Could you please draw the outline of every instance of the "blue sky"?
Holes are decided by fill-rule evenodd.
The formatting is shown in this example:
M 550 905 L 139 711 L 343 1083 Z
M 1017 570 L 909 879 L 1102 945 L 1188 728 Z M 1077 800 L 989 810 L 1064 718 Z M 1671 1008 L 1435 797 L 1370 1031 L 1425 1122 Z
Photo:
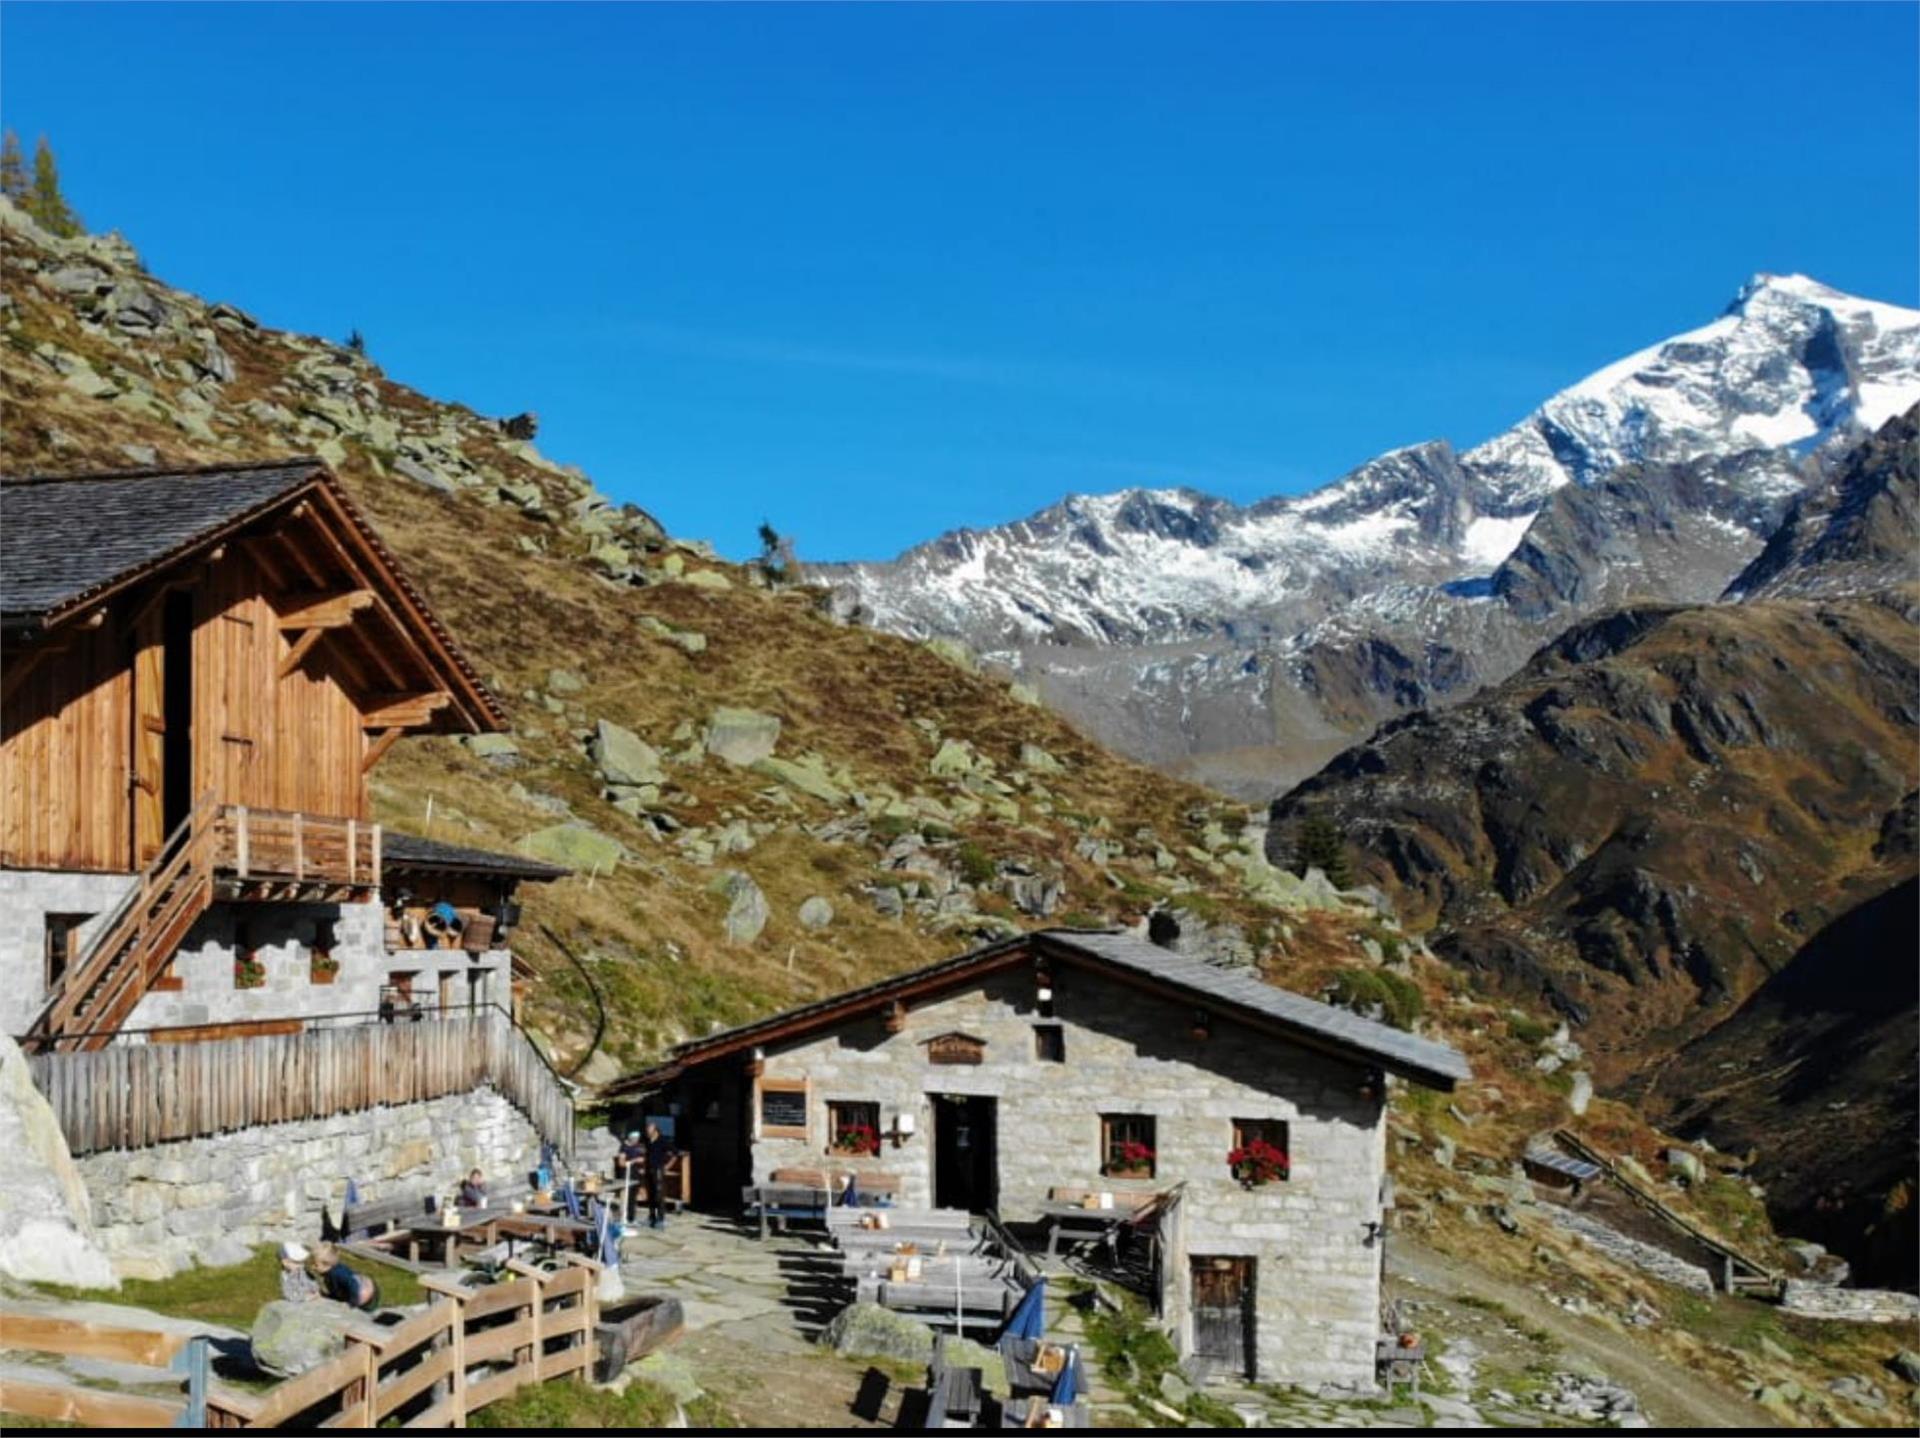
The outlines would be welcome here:
M 1798 271 L 1883 300 L 1918 302 L 1915 6 L 856 6 L 8 5 L 0 24 L 0 116 L 26 136 L 51 135 L 73 200 L 92 225 L 122 228 L 161 277 L 293 329 L 338 336 L 357 326 L 393 378 L 490 413 L 540 412 L 542 448 L 690 534 L 743 554 L 764 515 L 816 559 L 883 556 L 953 526 L 1013 519 L 1070 492 L 1181 482 L 1241 500 L 1314 487 L 1383 449 L 1440 435 L 1468 445 L 1504 428 L 1555 389 L 1627 351 L 1712 317 L 1755 270 Z

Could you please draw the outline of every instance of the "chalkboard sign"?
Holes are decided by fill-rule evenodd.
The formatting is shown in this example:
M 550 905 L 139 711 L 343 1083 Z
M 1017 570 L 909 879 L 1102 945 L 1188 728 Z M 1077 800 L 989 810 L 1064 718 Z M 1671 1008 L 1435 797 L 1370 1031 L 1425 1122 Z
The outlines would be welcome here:
M 797 1130 L 803 1133 L 807 1127 L 807 1093 L 803 1084 L 789 1087 L 763 1085 L 761 1095 L 761 1126 L 764 1133 L 778 1130 Z

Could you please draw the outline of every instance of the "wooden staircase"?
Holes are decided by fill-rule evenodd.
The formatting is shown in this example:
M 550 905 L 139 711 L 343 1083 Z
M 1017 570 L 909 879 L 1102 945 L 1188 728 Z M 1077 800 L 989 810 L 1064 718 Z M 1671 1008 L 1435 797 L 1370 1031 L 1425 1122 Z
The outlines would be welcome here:
M 169 835 L 155 859 L 67 971 L 22 1044 L 33 1051 L 95 1050 L 105 1046 L 168 964 L 196 920 L 213 901 L 217 805 L 211 791 L 200 798 L 187 818 Z

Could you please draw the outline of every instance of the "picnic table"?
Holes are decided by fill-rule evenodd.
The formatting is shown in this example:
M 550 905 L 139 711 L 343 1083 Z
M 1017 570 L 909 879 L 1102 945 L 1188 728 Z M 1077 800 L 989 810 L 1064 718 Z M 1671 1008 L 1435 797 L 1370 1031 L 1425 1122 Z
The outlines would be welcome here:
M 1040 1211 L 1050 1226 L 1046 1254 L 1049 1259 L 1058 1256 L 1062 1236 L 1074 1235 L 1069 1241 L 1076 1246 L 1098 1243 L 1107 1249 L 1110 1255 L 1116 1254 L 1121 1230 L 1136 1219 L 1140 1209 L 1117 1202 L 1113 1208 L 1088 1208 L 1082 1203 L 1050 1199 L 1040 1204 Z
M 582 1237 L 594 1234 L 594 1224 L 561 1216 L 476 1208 L 455 1210 L 459 1221 L 454 1227 L 446 1224 L 443 1217 L 413 1220 L 403 1225 L 393 1241 L 404 1244 L 408 1261 L 419 1264 L 423 1250 L 438 1255 L 445 1267 L 455 1267 L 466 1255 L 502 1245 L 511 1259 L 515 1241 L 559 1247 L 573 1248 Z

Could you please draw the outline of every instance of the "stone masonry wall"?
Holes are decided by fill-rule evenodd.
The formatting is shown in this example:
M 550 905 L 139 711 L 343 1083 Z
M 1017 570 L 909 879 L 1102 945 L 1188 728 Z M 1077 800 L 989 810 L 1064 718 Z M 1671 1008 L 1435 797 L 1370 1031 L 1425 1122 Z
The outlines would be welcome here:
M 529 1122 L 504 1098 L 485 1088 L 470 1094 L 170 1143 L 135 1151 L 98 1153 L 75 1160 L 89 1194 L 97 1235 L 123 1277 L 163 1276 L 194 1262 L 217 1264 L 241 1261 L 256 1244 L 292 1239 L 310 1243 L 319 1237 L 322 1207 L 338 1217 L 350 1177 L 364 1199 L 451 1190 L 471 1167 L 499 1177 L 529 1171 L 538 1163 L 539 1137 Z
M 46 1001 L 46 915 L 51 914 L 93 914 L 101 917 L 79 929 L 76 943 L 88 942 L 106 915 L 136 882 L 136 875 L 71 872 L 0 870 L 0 1030 L 12 1035 L 24 1034 Z
M 180 988 L 152 990 L 143 997 L 124 1027 L 135 1029 L 369 1013 L 377 1010 L 381 989 L 394 973 L 412 973 L 415 993 L 436 1003 L 445 974 L 453 1003 L 481 1002 L 505 1006 L 511 1002 L 510 957 L 503 948 L 472 956 L 459 949 L 388 951 L 383 906 L 373 901 L 356 904 L 217 903 L 195 923 L 173 961 Z M 0 1032 L 23 1034 L 46 1001 L 45 966 L 46 916 L 51 913 L 91 913 L 100 917 L 79 929 L 77 944 L 88 943 L 136 875 L 0 870 Z M 244 989 L 234 986 L 236 927 L 244 922 L 266 978 L 259 987 Z M 339 967 L 331 983 L 313 982 L 310 957 L 323 925 L 333 926 L 333 955 Z
M 932 1202 L 931 1093 L 982 1094 L 996 1097 L 1000 1211 L 1013 1222 L 1032 1220 L 1052 1186 L 1149 1191 L 1185 1182 L 1177 1241 L 1194 1257 L 1249 1256 L 1255 1258 L 1255 1341 L 1260 1379 L 1303 1384 L 1373 1385 L 1381 1249 L 1368 1241 L 1368 1224 L 1378 1219 L 1385 1153 L 1381 1103 L 1361 1093 L 1364 1072 L 1353 1064 L 1292 1046 L 1217 1017 L 1205 1040 L 1190 1035 L 1191 1008 L 1157 1000 L 1083 970 L 1055 971 L 1055 1016 L 1047 1021 L 1035 1010 L 1031 974 L 1003 974 L 910 1011 L 903 1033 L 889 1036 L 877 1017 L 766 1056 L 765 1078 L 809 1081 L 809 1138 L 754 1138 L 754 1182 L 782 1167 L 818 1166 L 826 1157 L 828 1101 L 879 1101 L 883 1130 L 903 1111 L 914 1114 L 917 1132 L 902 1146 L 855 1165 L 899 1174 L 906 1205 Z M 1291 1179 L 1248 1191 L 1233 1179 L 1226 1163 L 1235 1118 L 1287 1120 L 1293 1162 Z M 1152 1180 L 1130 1181 L 1101 1176 L 1100 1115 L 1155 1114 L 1157 1163 Z M 978 1066 L 930 1064 L 925 1040 L 956 1030 L 986 1041 L 986 1061 Z M 1192 1351 L 1185 1262 L 1173 1266 L 1163 1306 L 1182 1354 Z M 1065 1063 L 1039 1060 L 1033 1030 L 1036 1022 L 1058 1022 L 1065 1031 Z

